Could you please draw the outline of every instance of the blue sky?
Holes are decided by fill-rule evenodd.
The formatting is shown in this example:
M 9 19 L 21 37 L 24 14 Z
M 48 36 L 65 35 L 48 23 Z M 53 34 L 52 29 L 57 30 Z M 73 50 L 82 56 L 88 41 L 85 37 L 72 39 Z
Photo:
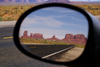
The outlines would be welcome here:
M 58 7 L 48 7 L 50 8 L 46 8 L 40 9 L 29 14 L 23 21 L 21 25 L 20 31 L 20 35 L 21 37 L 23 33 L 26 29 L 28 31 L 28 35 L 30 35 L 30 33 L 39 33 L 43 34 L 43 37 L 46 38 L 51 38 L 54 34 L 57 38 L 62 39 L 65 37 L 65 34 L 74 34 L 72 35 L 79 34 L 84 34 L 87 38 L 88 34 L 87 36 L 88 32 L 88 23 L 86 18 L 80 13 L 76 11 L 70 9 Z
M 72 1 L 100 1 L 100 0 L 69 0 Z

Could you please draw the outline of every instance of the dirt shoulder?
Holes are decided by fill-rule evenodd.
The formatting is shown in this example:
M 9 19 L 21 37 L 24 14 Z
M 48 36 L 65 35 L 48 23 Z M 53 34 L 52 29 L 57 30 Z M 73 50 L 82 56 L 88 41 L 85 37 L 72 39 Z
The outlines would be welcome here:
M 0 28 L 5 27 L 14 27 L 17 21 L 3 21 L 1 22 L 0 20 Z
M 57 58 L 56 57 L 55 61 L 60 62 L 70 61 L 74 60 L 80 56 L 84 50 L 84 48 L 74 47 L 76 48 L 73 48 L 68 51 L 64 53 L 63 54 L 59 59 Z

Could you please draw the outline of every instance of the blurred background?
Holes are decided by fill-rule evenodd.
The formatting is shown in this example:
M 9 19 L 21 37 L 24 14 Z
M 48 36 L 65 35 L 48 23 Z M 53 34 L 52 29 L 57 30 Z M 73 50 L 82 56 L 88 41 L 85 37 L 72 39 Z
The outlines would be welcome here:
M 63 65 L 60 65 L 52 64 L 44 62 L 28 57 L 19 51 L 15 45 L 13 41 L 13 33 L 14 27 L 16 23 L 16 22 L 23 13 L 29 9 L 40 4 L 47 3 L 55 2 L 58 3 L 62 3 L 71 4 L 78 7 L 83 9 L 89 12 L 93 15 L 100 21 L 100 0 L 0 0 L 0 67 L 48 67 L 46 66 L 51 67 L 67 67 Z

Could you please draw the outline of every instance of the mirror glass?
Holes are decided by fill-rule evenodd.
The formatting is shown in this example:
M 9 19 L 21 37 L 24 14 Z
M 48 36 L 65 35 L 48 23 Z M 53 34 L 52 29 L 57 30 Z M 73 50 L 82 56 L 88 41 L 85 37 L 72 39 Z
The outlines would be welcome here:
M 39 9 L 30 13 L 22 22 L 21 27 L 20 25 L 19 38 L 20 42 L 24 49 L 31 53 L 32 54 L 39 57 L 43 59 L 46 59 L 59 62 L 66 62 L 71 61 L 76 59 L 81 55 L 84 50 L 88 37 L 88 23 L 87 19 L 84 15 L 79 12 L 72 9 L 61 7 L 44 7 L 46 8 Z

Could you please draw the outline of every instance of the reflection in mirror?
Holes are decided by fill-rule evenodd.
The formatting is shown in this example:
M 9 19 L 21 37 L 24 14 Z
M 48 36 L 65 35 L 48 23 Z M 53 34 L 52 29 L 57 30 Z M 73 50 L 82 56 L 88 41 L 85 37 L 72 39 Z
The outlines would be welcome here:
M 87 41 L 88 33 L 88 23 L 87 19 L 84 15 L 77 11 L 71 9 L 59 7 L 47 7 L 35 11 L 29 14 L 23 21 L 20 28 L 19 35 L 21 45 L 29 52 L 34 55 L 43 58 L 41 59 L 46 59 L 55 61 L 60 62 L 71 61 L 77 59 L 82 53 L 85 47 Z

